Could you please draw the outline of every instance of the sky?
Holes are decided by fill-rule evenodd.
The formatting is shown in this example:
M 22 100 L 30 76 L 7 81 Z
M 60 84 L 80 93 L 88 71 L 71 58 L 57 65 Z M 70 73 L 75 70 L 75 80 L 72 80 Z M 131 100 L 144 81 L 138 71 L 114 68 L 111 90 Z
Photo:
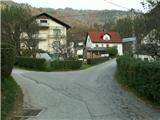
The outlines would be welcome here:
M 128 8 L 129 9 L 133 8 L 137 10 L 141 10 L 143 11 L 144 9 L 141 4 L 140 2 L 145 1 L 143 0 L 13 0 L 14 2 L 21 3 L 27 3 L 32 6 L 35 7 L 44 7 L 57 9 L 58 8 L 64 8 L 69 7 L 75 9 L 79 9 L 80 11 L 80 9 L 84 10 L 88 9 L 93 10 L 102 10 L 107 9 L 112 10 L 110 9 L 123 10 L 128 10 L 125 8 Z M 122 6 L 122 7 L 118 7 L 117 5 Z M 124 9 L 123 7 L 124 7 L 125 7 Z

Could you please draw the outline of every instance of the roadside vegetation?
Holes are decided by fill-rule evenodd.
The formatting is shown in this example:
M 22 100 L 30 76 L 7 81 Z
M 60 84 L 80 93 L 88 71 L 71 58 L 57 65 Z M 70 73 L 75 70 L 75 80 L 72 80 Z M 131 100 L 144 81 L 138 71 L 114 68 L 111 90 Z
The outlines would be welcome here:
M 38 58 L 21 57 L 17 57 L 16 59 L 15 66 L 16 67 L 29 70 L 44 71 L 64 71 L 75 70 L 79 70 L 86 69 L 94 65 L 107 61 L 109 59 L 108 57 L 104 57 L 91 59 L 87 59 L 87 61 L 86 62 L 78 60 L 67 60 L 59 61 L 61 60 L 49 61 L 44 60 L 46 59 Z
M 5 120 L 7 116 L 12 110 L 14 106 L 15 101 L 16 102 L 18 90 L 19 90 L 18 86 L 14 79 L 10 76 L 11 77 L 6 78 L 1 82 L 2 86 L 1 90 L 2 94 L 2 97 L 1 106 L 2 104 L 1 109 L 1 120 Z
M 150 62 L 143 61 L 139 59 L 136 59 L 130 56 L 121 56 L 117 58 L 118 71 L 117 72 L 118 77 L 118 81 L 123 85 L 128 87 L 135 91 L 139 95 L 146 98 L 153 103 L 159 106 L 160 106 L 160 78 L 160 61 L 156 61 Z
M 15 59 L 15 50 L 14 46 L 13 46 L 9 44 L 1 44 L 1 63 L 4 63 L 2 64 L 1 65 L 1 84 L 2 88 L 1 89 L 2 97 L 1 106 L 2 104 L 1 109 L 1 119 L 4 120 L 5 120 L 7 116 L 11 111 L 12 113 L 12 110 L 17 99 L 17 95 L 19 88 L 19 87 L 13 78 L 10 76 L 14 65 Z

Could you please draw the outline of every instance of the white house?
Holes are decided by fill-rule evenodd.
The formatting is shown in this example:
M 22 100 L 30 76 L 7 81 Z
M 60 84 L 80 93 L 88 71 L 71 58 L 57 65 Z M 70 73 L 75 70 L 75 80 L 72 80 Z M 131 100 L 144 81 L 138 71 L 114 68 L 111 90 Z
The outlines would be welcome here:
M 39 37 L 40 41 L 38 45 L 38 48 L 51 53 L 55 53 L 59 51 L 55 51 L 55 49 L 53 49 L 53 45 L 60 46 L 64 46 L 64 52 L 68 52 L 66 50 L 66 45 L 67 31 L 70 27 L 70 26 L 54 17 L 46 13 L 42 13 L 36 16 L 36 20 L 38 23 L 40 27 L 39 33 Z
M 77 55 L 80 60 L 83 59 L 83 42 L 79 42 L 77 48 Z
M 123 55 L 123 48 L 122 39 L 119 34 L 118 32 L 112 32 L 98 31 L 94 31 L 92 32 L 88 32 L 86 37 L 84 51 L 84 57 L 87 58 L 92 58 L 104 56 L 106 55 L 106 48 L 109 47 L 116 47 L 118 51 L 119 56 L 120 55 Z

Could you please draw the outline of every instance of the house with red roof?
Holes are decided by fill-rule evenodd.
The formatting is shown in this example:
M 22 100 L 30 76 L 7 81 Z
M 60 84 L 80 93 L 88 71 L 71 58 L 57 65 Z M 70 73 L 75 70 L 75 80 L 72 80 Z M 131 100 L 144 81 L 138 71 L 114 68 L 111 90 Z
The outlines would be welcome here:
M 119 33 L 117 32 L 113 32 L 97 31 L 90 31 L 92 32 L 88 32 L 85 40 L 84 47 L 84 58 L 95 58 L 100 57 L 107 56 L 106 49 L 108 47 L 116 47 L 118 51 L 118 55 L 123 55 L 123 46 L 122 39 Z

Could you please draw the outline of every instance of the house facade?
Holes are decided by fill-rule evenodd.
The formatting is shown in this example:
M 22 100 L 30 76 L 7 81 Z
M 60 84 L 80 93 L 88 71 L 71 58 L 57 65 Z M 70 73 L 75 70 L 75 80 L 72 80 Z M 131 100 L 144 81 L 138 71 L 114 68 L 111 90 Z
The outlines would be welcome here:
M 67 31 L 70 27 L 70 26 L 54 17 L 46 13 L 42 13 L 36 16 L 36 20 L 38 24 L 40 27 L 39 34 L 38 38 L 40 39 L 38 46 L 38 48 L 48 52 L 51 53 L 58 53 L 62 52 L 62 48 L 64 53 L 68 51 L 66 49 Z
M 123 48 L 122 39 L 119 34 L 120 33 L 115 32 L 111 32 L 99 31 L 95 31 L 91 32 L 88 32 L 86 37 L 84 51 L 84 58 L 95 58 L 100 57 L 107 56 L 106 52 L 106 48 L 109 47 L 116 47 L 118 51 L 118 55 L 123 55 Z

